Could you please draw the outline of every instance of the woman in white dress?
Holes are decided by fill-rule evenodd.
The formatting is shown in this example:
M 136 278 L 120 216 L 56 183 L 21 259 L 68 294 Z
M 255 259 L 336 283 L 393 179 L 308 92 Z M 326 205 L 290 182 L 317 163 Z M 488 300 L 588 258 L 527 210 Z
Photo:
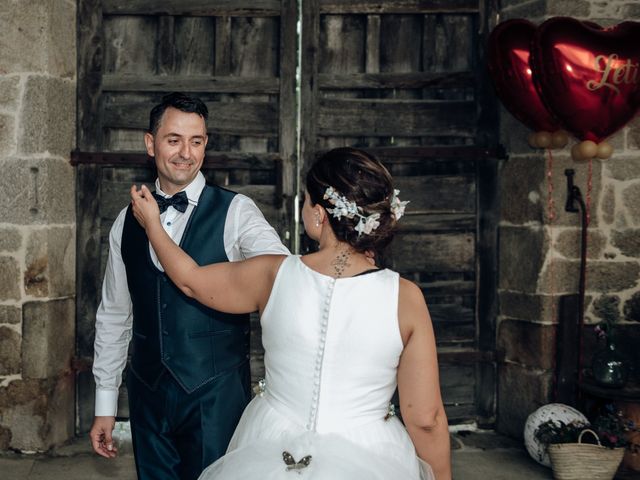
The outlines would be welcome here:
M 327 480 L 376 479 L 385 480 L 451 479 L 450 448 L 447 420 L 440 393 L 435 340 L 429 313 L 421 289 L 389 269 L 372 268 L 371 255 L 387 246 L 406 203 L 399 200 L 390 175 L 378 160 L 363 151 L 342 147 L 328 152 L 309 169 L 302 217 L 307 234 L 319 243 L 319 251 L 303 256 L 266 255 L 239 262 L 199 266 L 169 239 L 160 224 L 157 206 L 148 188 L 132 189 L 133 213 L 145 230 L 168 276 L 186 294 L 215 309 L 231 313 L 260 312 L 266 377 L 258 393 L 245 410 L 225 455 L 206 469 L 200 478 L 204 480 L 301 478 Z M 397 386 L 404 427 L 395 416 L 389 402 Z

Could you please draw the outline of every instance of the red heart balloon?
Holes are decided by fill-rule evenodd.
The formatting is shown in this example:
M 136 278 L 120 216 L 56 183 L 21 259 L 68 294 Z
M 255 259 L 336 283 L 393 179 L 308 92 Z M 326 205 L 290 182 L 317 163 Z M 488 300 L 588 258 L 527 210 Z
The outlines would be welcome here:
M 624 22 L 612 27 L 604 29 L 590 22 L 583 22 L 567 17 L 553 17 L 539 26 L 533 38 L 531 53 L 531 65 L 538 90 L 546 106 L 565 127 L 579 139 L 600 142 L 614 133 L 630 121 L 640 107 L 640 22 Z
M 545 131 L 552 132 L 560 129 L 559 123 L 553 118 L 543 103 L 535 87 L 531 69 L 529 63 L 530 45 L 536 30 L 535 25 L 527 20 L 519 19 L 512 19 L 501 23 L 494 28 L 489 37 L 488 60 L 488 67 L 498 96 L 506 108 L 520 121 L 529 128 L 535 131 Z

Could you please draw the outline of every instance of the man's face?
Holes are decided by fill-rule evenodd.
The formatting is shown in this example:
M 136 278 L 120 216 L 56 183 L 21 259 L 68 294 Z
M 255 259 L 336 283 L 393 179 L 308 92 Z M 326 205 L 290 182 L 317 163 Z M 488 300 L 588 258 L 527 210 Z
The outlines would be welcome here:
M 196 113 L 187 113 L 174 108 L 168 107 L 161 118 L 158 130 L 155 135 L 146 132 L 144 137 L 147 153 L 155 159 L 160 186 L 164 193 L 172 195 L 185 188 L 196 176 L 202 165 L 205 154 L 205 148 L 208 138 L 206 132 L 205 120 Z

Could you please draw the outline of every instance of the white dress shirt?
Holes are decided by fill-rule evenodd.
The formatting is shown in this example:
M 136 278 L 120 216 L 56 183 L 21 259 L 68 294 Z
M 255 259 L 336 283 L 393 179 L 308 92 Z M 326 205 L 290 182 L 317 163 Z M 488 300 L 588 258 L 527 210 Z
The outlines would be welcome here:
M 117 412 L 118 391 L 127 359 L 128 346 L 131 338 L 132 326 L 132 306 L 127 282 L 126 271 L 121 254 L 121 240 L 127 207 L 117 217 L 111 229 L 109 237 L 109 255 L 102 290 L 102 299 L 96 314 L 96 326 L 93 371 L 96 383 L 95 416 L 115 416 Z M 269 224 L 253 201 L 245 195 L 237 194 L 231 201 L 226 218 L 223 237 L 225 250 L 230 261 L 237 261 L 263 254 L 290 254 L 274 230 Z M 159 216 L 165 230 L 175 243 L 179 244 L 190 216 L 198 202 L 200 195 L 206 184 L 203 174 L 199 172 L 195 179 L 184 189 L 190 202 L 184 213 L 178 211 L 171 206 Z M 153 249 L 149 244 L 150 256 L 157 268 L 162 268 Z M 165 197 L 169 197 L 160 188 L 158 180 L 155 181 L 156 192 Z

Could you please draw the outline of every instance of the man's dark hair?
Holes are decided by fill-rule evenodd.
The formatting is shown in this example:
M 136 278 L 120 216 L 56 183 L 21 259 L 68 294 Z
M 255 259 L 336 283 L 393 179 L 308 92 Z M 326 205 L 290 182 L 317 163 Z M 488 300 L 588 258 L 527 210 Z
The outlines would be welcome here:
M 172 107 L 177 109 L 186 113 L 195 113 L 199 115 L 206 121 L 208 117 L 208 110 L 204 102 L 199 99 L 180 92 L 173 92 L 163 97 L 161 103 L 155 106 L 150 112 L 149 127 L 149 133 L 155 136 L 159 127 L 161 119 L 167 108 Z

